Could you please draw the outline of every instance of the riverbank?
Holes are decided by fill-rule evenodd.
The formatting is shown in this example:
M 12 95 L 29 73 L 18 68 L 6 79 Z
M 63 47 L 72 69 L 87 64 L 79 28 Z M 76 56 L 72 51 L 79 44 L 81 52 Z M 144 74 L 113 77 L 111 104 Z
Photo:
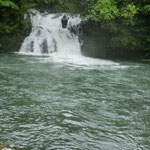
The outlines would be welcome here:
M 150 59 L 139 59 L 139 61 L 146 62 L 150 62 Z

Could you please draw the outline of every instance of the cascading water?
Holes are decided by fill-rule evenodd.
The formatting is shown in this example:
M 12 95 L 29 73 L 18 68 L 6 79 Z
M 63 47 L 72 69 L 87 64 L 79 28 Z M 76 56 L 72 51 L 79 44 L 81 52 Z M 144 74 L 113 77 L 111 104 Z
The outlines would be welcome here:
M 74 27 L 75 27 L 80 24 L 81 20 L 80 16 L 79 15 L 73 16 L 74 15 L 65 14 L 66 15 L 68 20 L 67 27 L 65 28 L 62 27 L 62 23 L 61 21 L 64 15 L 64 14 L 47 14 L 41 13 L 35 10 L 32 10 L 32 12 L 30 15 L 32 26 L 32 30 L 30 34 L 24 41 L 21 47 L 20 52 L 25 54 L 26 53 L 36 55 L 40 55 L 44 54 L 45 55 L 49 55 L 53 53 L 56 53 L 61 56 L 67 57 L 71 55 L 81 55 L 80 48 L 80 44 L 78 36 L 70 31 Z
M 80 24 L 82 20 L 80 16 L 81 15 L 61 14 L 55 14 L 41 13 L 35 10 L 31 10 L 30 17 L 32 26 L 32 30 L 29 36 L 25 38 L 25 39 L 20 49 L 19 53 L 21 54 L 30 55 L 51 56 L 52 59 L 56 61 L 67 61 L 70 63 L 78 64 L 83 65 L 104 65 L 117 64 L 110 61 L 103 60 L 90 58 L 82 56 L 81 51 L 81 43 L 79 39 L 79 34 L 83 33 L 82 32 L 82 28 L 81 30 Z M 64 16 L 67 18 L 67 24 L 65 28 L 64 28 L 62 24 L 62 20 Z

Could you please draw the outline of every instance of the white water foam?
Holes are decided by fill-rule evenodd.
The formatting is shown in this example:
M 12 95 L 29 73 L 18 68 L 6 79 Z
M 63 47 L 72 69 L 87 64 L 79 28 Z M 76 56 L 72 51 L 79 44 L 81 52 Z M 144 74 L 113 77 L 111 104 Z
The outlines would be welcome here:
M 79 26 L 82 20 L 79 15 L 61 14 L 51 14 L 41 13 L 35 10 L 31 10 L 30 17 L 32 26 L 32 30 L 29 36 L 25 38 L 24 42 L 23 42 L 19 52 L 19 54 L 37 56 L 50 56 L 50 58 L 41 58 L 42 60 L 49 61 L 53 61 L 61 63 L 68 62 L 66 63 L 71 63 L 79 65 L 87 65 L 85 66 L 94 65 L 118 65 L 120 64 L 110 61 L 90 58 L 82 56 L 81 51 L 81 44 L 77 33 L 75 34 L 69 30 L 75 27 Z M 66 15 L 68 19 L 68 23 L 66 28 L 65 29 L 62 27 L 62 23 L 61 21 L 64 15 Z

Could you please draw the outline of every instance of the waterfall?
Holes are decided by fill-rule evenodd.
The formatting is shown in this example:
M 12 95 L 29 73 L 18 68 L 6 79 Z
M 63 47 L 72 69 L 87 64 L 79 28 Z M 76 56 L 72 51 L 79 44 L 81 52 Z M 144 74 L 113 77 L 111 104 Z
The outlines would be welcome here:
M 30 18 L 32 26 L 31 34 L 27 37 L 26 37 L 20 49 L 19 54 L 27 55 L 46 56 L 51 56 L 51 59 L 58 62 L 67 62 L 82 65 L 108 65 L 113 64 L 117 65 L 118 64 L 110 61 L 90 58 L 82 56 L 81 51 L 81 40 L 79 39 L 79 35 L 82 34 L 82 30 L 80 26 L 81 21 L 83 21 L 80 16 L 80 15 L 67 14 L 63 13 L 52 14 L 44 13 L 40 13 L 40 12 L 36 10 L 32 10 L 30 14 Z M 66 19 L 63 25 L 62 21 L 65 17 Z
M 20 53 L 24 54 L 43 55 L 51 55 L 55 53 L 59 56 L 64 57 L 69 57 L 72 55 L 80 56 L 81 55 L 80 44 L 78 34 L 79 30 L 76 29 L 79 28 L 79 24 L 81 23 L 81 19 L 79 15 L 75 15 L 67 14 L 55 14 L 41 13 L 35 10 L 32 10 L 31 14 L 30 12 L 30 17 L 32 26 L 32 30 L 29 36 L 25 38 L 25 39 L 20 49 Z M 67 24 L 66 28 L 63 28 L 62 24 L 62 20 L 64 16 L 65 15 L 67 18 Z

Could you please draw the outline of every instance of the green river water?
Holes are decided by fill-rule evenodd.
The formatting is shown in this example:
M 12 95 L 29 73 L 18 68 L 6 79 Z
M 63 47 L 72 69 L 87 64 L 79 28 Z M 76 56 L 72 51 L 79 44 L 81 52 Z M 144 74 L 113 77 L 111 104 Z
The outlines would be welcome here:
M 4 145 L 9 147 L 13 147 L 19 150 L 150 150 L 150 64 L 138 62 L 129 62 L 125 61 L 121 62 L 117 62 L 119 65 L 110 64 L 106 65 L 85 65 L 73 64 L 66 62 L 56 62 L 46 57 L 23 56 L 15 54 L 0 55 L 0 145 Z

